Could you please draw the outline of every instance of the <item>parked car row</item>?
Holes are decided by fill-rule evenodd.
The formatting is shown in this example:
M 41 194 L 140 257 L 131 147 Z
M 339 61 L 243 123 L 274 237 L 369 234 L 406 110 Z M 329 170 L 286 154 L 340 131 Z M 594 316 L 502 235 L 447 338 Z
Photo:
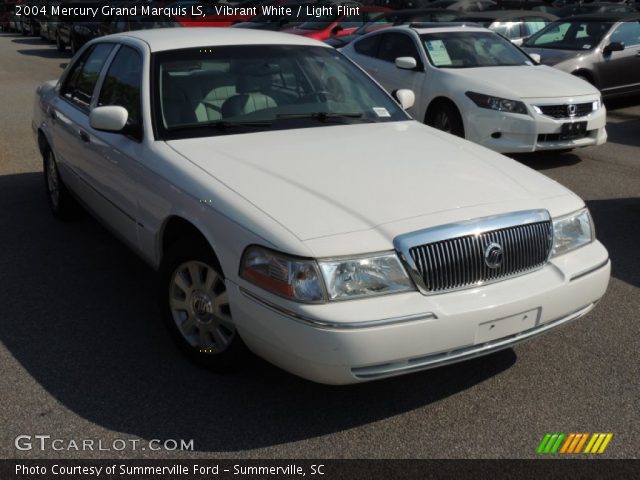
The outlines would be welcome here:
M 308 19 L 292 26 L 281 18 L 257 18 L 253 21 L 236 23 L 232 28 L 275 30 L 321 40 L 338 49 L 363 68 L 390 93 L 407 88 L 414 92 L 416 102 L 408 111 L 416 120 L 500 152 L 509 153 L 542 150 L 565 150 L 599 144 L 606 142 L 606 112 L 602 99 L 640 93 L 640 14 L 613 13 L 584 15 L 560 19 L 550 14 L 532 10 L 494 10 L 462 14 L 448 8 L 396 10 L 376 6 L 360 8 L 353 18 L 338 14 Z M 91 39 L 116 32 L 175 26 L 191 23 L 189 19 L 153 19 L 130 16 L 107 18 L 92 22 L 42 22 L 55 27 L 55 40 L 60 51 L 69 46 L 73 53 Z M 310 5 L 299 0 L 280 0 L 290 6 Z M 51 32 L 51 28 L 41 28 L 39 32 Z M 216 109 L 222 102 L 215 100 Z

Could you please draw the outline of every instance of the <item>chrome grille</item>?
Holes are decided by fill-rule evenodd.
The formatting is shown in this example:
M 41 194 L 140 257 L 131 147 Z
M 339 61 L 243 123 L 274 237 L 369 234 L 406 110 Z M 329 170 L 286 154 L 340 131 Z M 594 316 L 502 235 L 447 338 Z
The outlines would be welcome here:
M 567 104 L 559 105 L 539 105 L 538 107 L 544 115 L 557 119 L 583 117 L 589 115 L 593 110 L 593 102 L 585 103 L 575 104 L 576 110 L 574 115 L 570 115 Z
M 547 262 L 552 245 L 552 224 L 548 212 L 539 210 L 521 212 L 482 219 L 461 224 L 453 224 L 404 235 L 396 239 L 394 243 L 420 290 L 425 294 L 439 293 L 496 281 L 531 271 L 541 267 Z M 503 252 L 498 266 L 490 267 L 491 261 L 485 258 L 491 244 L 497 244 Z M 424 244 L 419 240 L 427 240 Z

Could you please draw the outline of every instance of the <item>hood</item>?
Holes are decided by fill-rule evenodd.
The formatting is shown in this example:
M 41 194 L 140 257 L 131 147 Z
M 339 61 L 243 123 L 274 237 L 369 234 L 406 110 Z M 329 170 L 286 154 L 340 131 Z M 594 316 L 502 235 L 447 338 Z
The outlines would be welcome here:
M 540 198 L 572 195 L 568 190 L 548 178 L 501 155 L 412 121 L 385 123 L 329 126 L 167 141 L 171 148 L 240 195 L 302 240 L 374 229 L 389 223 L 445 211 L 480 205 L 500 204 L 513 206 L 527 204 L 534 208 L 541 208 Z
M 565 97 L 572 97 L 584 95 L 593 95 L 599 93 L 595 88 L 577 77 L 544 65 L 531 66 L 482 67 L 470 69 L 450 69 L 446 71 L 452 75 L 461 77 L 465 84 L 464 89 L 469 90 L 475 88 L 481 93 L 499 96 L 507 95 L 514 99 Z
M 524 51 L 530 54 L 535 53 L 541 55 L 541 64 L 552 66 L 563 61 L 579 57 L 588 53 L 591 51 L 583 50 L 570 50 L 550 49 L 530 47 L 523 47 Z

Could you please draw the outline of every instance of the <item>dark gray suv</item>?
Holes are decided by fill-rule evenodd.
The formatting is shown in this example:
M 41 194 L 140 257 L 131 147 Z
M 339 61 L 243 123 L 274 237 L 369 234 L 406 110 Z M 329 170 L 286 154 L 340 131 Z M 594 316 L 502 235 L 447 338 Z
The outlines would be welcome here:
M 640 93 L 640 14 L 596 14 L 576 16 L 560 20 L 549 25 L 528 39 L 522 46 L 527 53 L 540 55 L 541 63 L 552 66 L 585 79 L 600 89 L 604 98 L 618 97 Z

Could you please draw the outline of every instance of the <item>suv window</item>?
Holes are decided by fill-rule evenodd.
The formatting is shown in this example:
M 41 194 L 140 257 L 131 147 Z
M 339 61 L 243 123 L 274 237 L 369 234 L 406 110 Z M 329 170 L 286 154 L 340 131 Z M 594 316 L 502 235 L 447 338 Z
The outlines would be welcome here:
M 357 41 L 354 46 L 355 51 L 360 54 L 373 57 L 377 57 L 378 47 L 380 43 L 381 35 L 375 35 Z
M 618 27 L 612 34 L 610 38 L 610 42 L 618 42 L 623 43 L 626 47 L 630 46 L 634 46 L 640 44 L 640 22 L 636 21 L 634 22 L 625 22 Z
M 66 79 L 61 89 L 61 94 L 65 97 L 84 109 L 88 109 L 99 74 L 103 67 L 105 62 L 113 48 L 113 44 L 101 43 L 90 48 L 75 64 Z
M 409 36 L 401 33 L 389 33 L 383 35 L 377 57 L 384 61 L 394 62 L 397 57 L 414 57 L 419 64 L 420 60 L 420 57 L 414 42 Z
M 118 105 L 126 108 L 129 114 L 128 121 L 128 125 L 141 126 L 141 94 L 142 72 L 142 59 L 140 55 L 137 51 L 130 47 L 122 46 L 117 53 L 110 65 L 102 86 L 98 102 L 98 106 Z

